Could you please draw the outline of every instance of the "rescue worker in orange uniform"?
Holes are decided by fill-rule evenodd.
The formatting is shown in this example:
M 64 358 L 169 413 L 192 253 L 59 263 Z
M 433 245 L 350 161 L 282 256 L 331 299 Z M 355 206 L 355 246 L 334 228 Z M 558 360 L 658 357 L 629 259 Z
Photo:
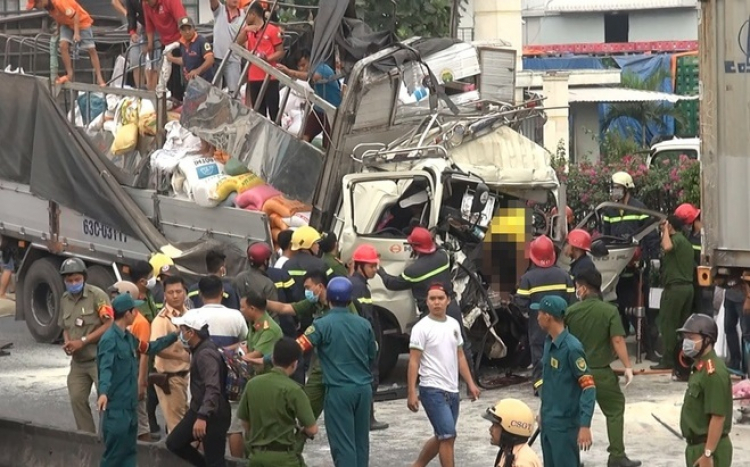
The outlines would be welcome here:
M 575 287 L 568 273 L 556 265 L 556 255 L 553 243 L 549 237 L 542 235 L 533 240 L 530 245 L 529 255 L 532 263 L 531 268 L 521 277 L 519 285 L 516 291 L 515 302 L 522 310 L 528 312 L 528 331 L 529 347 L 531 351 L 531 361 L 533 365 L 532 379 L 535 395 L 542 383 L 542 370 L 541 359 L 544 348 L 545 333 L 540 327 L 537 320 L 538 310 L 531 306 L 539 303 L 544 296 L 555 295 L 564 299 L 567 303 L 571 303 L 575 297 Z

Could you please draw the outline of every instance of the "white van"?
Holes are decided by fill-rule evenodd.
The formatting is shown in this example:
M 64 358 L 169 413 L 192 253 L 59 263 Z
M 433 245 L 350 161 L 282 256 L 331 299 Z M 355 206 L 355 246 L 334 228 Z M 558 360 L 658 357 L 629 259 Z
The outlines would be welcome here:
M 651 152 L 648 158 L 647 165 L 650 167 L 655 165 L 666 159 L 676 162 L 682 154 L 686 155 L 690 158 L 700 160 L 700 138 L 674 138 L 669 140 L 663 141 L 653 145 L 651 148 Z

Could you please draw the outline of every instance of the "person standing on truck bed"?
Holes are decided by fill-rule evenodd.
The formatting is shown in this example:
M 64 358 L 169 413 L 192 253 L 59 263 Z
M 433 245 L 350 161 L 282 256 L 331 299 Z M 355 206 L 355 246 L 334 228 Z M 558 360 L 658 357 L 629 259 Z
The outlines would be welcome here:
M 664 351 L 661 361 L 656 365 L 651 366 L 651 370 L 674 369 L 679 349 L 677 338 L 677 328 L 690 316 L 693 303 L 693 275 L 694 265 L 692 245 L 681 232 L 684 224 L 675 216 L 671 215 L 661 223 L 661 228 L 663 256 L 660 263 L 660 268 L 664 289 L 661 296 L 659 311 L 659 328 L 664 344 Z
M 145 20 L 147 43 L 147 52 L 153 60 L 156 56 L 161 56 L 163 47 L 179 41 L 181 37 L 178 25 L 178 20 L 188 15 L 181 0 L 143 0 L 143 8 Z M 184 94 L 184 88 L 182 84 L 182 78 L 179 66 L 173 64 L 171 77 L 167 85 L 174 99 L 181 101 Z M 157 73 L 161 66 L 161 60 L 153 65 Z M 179 54 L 179 49 L 171 51 L 173 56 Z M 161 41 L 160 45 L 156 40 L 157 36 Z M 151 85 L 156 86 L 156 78 Z
M 634 377 L 624 337 L 624 332 L 617 308 L 613 305 L 602 300 L 601 292 L 602 278 L 598 270 L 589 268 L 576 276 L 576 294 L 580 301 L 569 306 L 564 315 L 564 321 L 570 333 L 580 341 L 586 354 L 587 361 L 596 386 L 596 400 L 606 418 L 607 430 L 609 441 L 609 456 L 607 467 L 639 467 L 642 462 L 631 460 L 626 456 L 624 442 L 624 427 L 625 397 L 619 385 L 618 378 L 611 367 L 613 354 L 617 355 L 625 369 L 625 388 L 631 383 Z
M 715 321 L 709 316 L 701 314 L 692 314 L 677 331 L 681 335 L 683 352 L 693 363 L 682 408 L 680 421 L 681 433 L 686 440 L 685 459 L 687 467 L 728 467 L 732 465 L 733 447 L 729 434 L 731 430 L 733 413 L 732 388 L 730 374 L 723 360 L 717 356 L 714 346 L 718 336 L 718 331 Z
M 106 86 L 106 81 L 103 77 L 100 63 L 93 35 L 93 21 L 90 15 L 74 0 L 35 0 L 34 4 L 37 9 L 45 10 L 54 20 L 58 26 L 60 54 L 66 71 L 66 75 L 57 77 L 55 83 L 60 84 L 75 80 L 70 51 L 71 44 L 88 52 L 96 77 L 97 83 L 102 87 Z
M 155 83 L 152 88 L 151 81 L 156 79 L 156 75 L 155 70 L 153 70 L 153 64 L 148 61 L 145 53 L 147 41 L 145 30 L 145 22 L 143 10 L 142 1 L 138 0 L 112 0 L 112 6 L 125 17 L 127 18 L 128 33 L 131 39 L 127 58 L 128 60 L 128 68 L 132 70 L 134 83 L 136 88 L 142 88 L 145 82 L 147 89 L 155 89 Z
M 210 6 L 214 16 L 213 39 L 214 54 L 216 58 L 216 70 L 222 69 L 222 75 L 218 83 L 220 89 L 226 87 L 231 96 L 236 96 L 241 78 L 241 59 L 235 54 L 230 54 L 229 47 L 235 40 L 241 27 L 245 14 L 244 8 L 239 7 L 239 0 L 226 0 L 223 4 L 218 0 L 210 0 Z M 225 59 L 227 63 L 222 63 Z
M 139 361 L 146 361 L 148 354 L 152 356 L 176 342 L 179 336 L 174 332 L 153 342 L 141 340 L 128 330 L 136 325 L 138 301 L 134 299 L 130 293 L 121 293 L 112 302 L 114 323 L 101 338 L 98 347 L 98 368 L 100 376 L 99 393 L 97 405 L 102 416 L 101 431 L 105 448 L 100 467 L 137 467 L 137 437 L 140 426 L 140 414 L 136 415 L 138 402 L 140 397 L 139 379 Z
M 245 46 L 254 55 L 267 62 L 269 66 L 275 67 L 278 61 L 284 57 L 285 53 L 283 45 L 283 34 L 278 27 L 266 21 L 264 8 L 256 1 L 249 5 L 246 20 L 247 24 L 243 26 L 237 39 L 238 44 Z M 251 64 L 248 70 L 246 101 L 247 105 L 252 108 L 260 101 L 257 112 L 275 122 L 279 111 L 280 99 L 280 89 L 278 80 L 272 76 L 268 74 L 268 83 L 264 96 L 259 96 L 267 74 L 260 68 Z
M 63 330 L 64 350 L 67 355 L 72 356 L 67 382 L 68 391 L 77 429 L 95 434 L 96 430 L 89 401 L 92 385 L 98 385 L 97 358 L 97 344 L 100 338 L 112 324 L 113 314 L 109 298 L 105 291 L 86 283 L 87 276 L 85 263 L 80 258 L 68 258 L 62 263 L 60 271 L 66 290 L 61 297 L 58 324 Z
M 216 250 L 209 250 L 206 254 L 205 262 L 207 271 L 209 275 L 214 275 L 222 279 L 223 288 L 222 305 L 228 308 L 239 309 L 239 296 L 232 284 L 232 280 L 227 277 L 226 266 L 226 255 L 220 251 Z M 198 284 L 197 282 L 188 289 L 188 297 L 191 304 L 191 308 L 200 308 L 204 305 L 199 292 Z
M 362 244 L 352 254 L 353 272 L 350 278 L 353 287 L 352 302 L 360 316 L 368 320 L 373 329 L 379 349 L 381 344 L 380 337 L 380 323 L 372 299 L 368 281 L 376 276 L 379 264 L 379 254 L 373 246 L 368 244 Z M 379 384 L 379 367 L 378 354 L 370 367 L 373 380 L 372 385 L 373 395 L 377 392 Z M 371 406 L 370 425 L 370 431 L 387 429 L 389 424 L 377 421 L 374 416 L 374 402 Z
M 191 18 L 186 16 L 179 20 L 179 24 L 181 36 L 180 43 L 180 57 L 168 55 L 166 58 L 168 61 L 181 67 L 183 82 L 183 86 L 186 88 L 189 81 L 198 76 L 211 83 L 214 76 L 214 57 L 212 45 L 206 38 L 196 32 L 194 22 Z
M 640 230 L 649 222 L 650 216 L 646 214 L 634 213 L 625 210 L 613 208 L 608 208 L 602 214 L 602 234 L 604 235 L 628 239 Z M 630 319 L 626 313 L 626 309 L 638 306 L 638 293 L 637 260 L 641 258 L 636 255 L 631 263 L 621 272 L 616 288 L 618 307 L 627 337 L 631 327 Z M 635 187 L 632 176 L 626 172 L 616 172 L 611 178 L 610 198 L 615 202 L 636 208 L 646 209 L 646 205 L 632 195 Z M 648 277 L 648 270 L 649 260 L 655 258 L 659 252 L 658 236 L 654 231 L 642 239 L 641 246 L 646 266 L 643 277 Z M 652 333 L 648 333 L 644 343 L 647 349 L 652 349 Z M 644 280 L 642 286 L 643 297 L 648 297 L 648 282 Z
M 575 300 L 575 289 L 569 274 L 556 265 L 556 255 L 552 241 L 545 234 L 533 240 L 530 245 L 529 254 L 533 266 L 521 276 L 515 297 L 515 302 L 521 310 L 527 311 L 529 317 L 528 324 L 528 336 L 533 368 L 532 377 L 534 392 L 537 393 L 542 384 L 542 358 L 546 333 L 540 326 L 537 319 L 538 311 L 534 306 L 547 296 L 557 296 L 569 303 Z

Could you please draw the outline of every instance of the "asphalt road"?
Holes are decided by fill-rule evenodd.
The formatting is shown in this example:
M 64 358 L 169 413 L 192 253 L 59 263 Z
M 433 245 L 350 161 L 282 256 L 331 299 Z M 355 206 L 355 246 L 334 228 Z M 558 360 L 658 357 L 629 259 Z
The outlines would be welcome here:
M 35 343 L 30 337 L 23 322 L 15 322 L 11 316 L 0 318 L 0 342 L 14 342 L 10 357 L 0 357 L 0 417 L 10 417 L 69 430 L 75 429 L 67 398 L 66 383 L 68 359 L 58 346 Z M 627 390 L 626 443 L 629 457 L 642 460 L 647 467 L 676 467 L 684 465 L 683 443 L 672 435 L 651 417 L 652 412 L 678 429 L 681 403 L 685 388 L 684 384 L 671 382 L 668 376 L 638 376 Z M 423 411 L 414 414 L 407 410 L 404 399 L 375 404 L 378 418 L 391 424 L 389 429 L 371 434 L 371 467 L 392 467 L 409 466 L 417 456 L 422 443 L 430 434 L 430 425 Z M 462 467 L 486 467 L 492 464 L 496 451 L 489 443 L 488 423 L 480 417 L 484 410 L 501 398 L 514 397 L 524 400 L 536 411 L 539 401 L 532 396 L 530 385 L 524 384 L 498 390 L 486 391 L 478 402 L 462 401 L 456 445 L 456 465 Z M 603 416 L 597 407 L 592 428 L 594 440 L 593 450 L 582 454 L 586 466 L 606 466 L 607 456 L 606 428 Z M 734 446 L 734 466 L 750 465 L 750 426 L 735 424 L 731 436 Z M 306 447 L 306 459 L 309 467 L 332 467 L 324 427 L 320 436 Z M 404 383 L 405 363 L 403 357 L 391 383 Z M 534 449 L 540 452 L 540 444 L 537 440 Z M 7 308 L 0 302 L 0 311 Z M 92 393 L 91 402 L 93 408 L 94 398 Z

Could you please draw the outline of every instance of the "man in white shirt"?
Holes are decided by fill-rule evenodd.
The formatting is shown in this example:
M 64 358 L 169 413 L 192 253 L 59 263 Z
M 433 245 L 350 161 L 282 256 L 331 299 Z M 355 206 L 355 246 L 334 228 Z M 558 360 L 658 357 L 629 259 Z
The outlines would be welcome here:
M 438 455 L 442 467 L 454 467 L 454 443 L 456 435 L 456 425 L 459 413 L 459 372 L 467 384 L 469 393 L 474 401 L 481 395 L 472 378 L 463 350 L 463 340 L 459 322 L 445 314 L 450 301 L 443 285 L 438 283 L 430 286 L 427 296 L 428 315 L 418 322 L 411 331 L 410 344 L 410 358 L 408 370 L 408 408 L 414 412 L 418 412 L 420 400 L 434 429 L 434 435 L 425 444 L 413 467 L 425 467 Z
M 281 269 L 285 263 L 289 260 L 292 254 L 291 249 L 291 243 L 293 232 L 290 228 L 286 230 L 282 231 L 278 234 L 277 240 L 280 252 L 279 253 L 279 257 L 273 266 L 275 268 Z
M 223 283 L 220 277 L 213 275 L 200 278 L 198 285 L 200 297 L 204 305 L 200 308 L 196 309 L 206 320 L 211 341 L 220 348 L 238 349 L 240 342 L 246 342 L 248 333 L 247 321 L 239 310 L 228 308 L 222 304 L 223 296 Z M 236 415 L 240 400 L 229 400 L 232 408 L 232 422 L 227 434 L 229 442 L 230 452 L 233 457 L 244 457 L 243 428 L 241 422 Z
M 228 57 L 230 45 L 235 42 L 239 31 L 242 26 L 245 15 L 244 11 L 239 5 L 239 0 L 226 0 L 223 4 L 218 0 L 210 0 L 210 4 L 214 17 L 213 42 L 214 55 L 216 59 L 216 70 L 222 69 L 222 74 L 219 78 L 218 83 L 220 88 L 227 87 L 231 95 L 235 95 L 238 89 L 241 75 L 241 58 L 234 54 Z M 221 63 L 226 59 L 227 63 Z

